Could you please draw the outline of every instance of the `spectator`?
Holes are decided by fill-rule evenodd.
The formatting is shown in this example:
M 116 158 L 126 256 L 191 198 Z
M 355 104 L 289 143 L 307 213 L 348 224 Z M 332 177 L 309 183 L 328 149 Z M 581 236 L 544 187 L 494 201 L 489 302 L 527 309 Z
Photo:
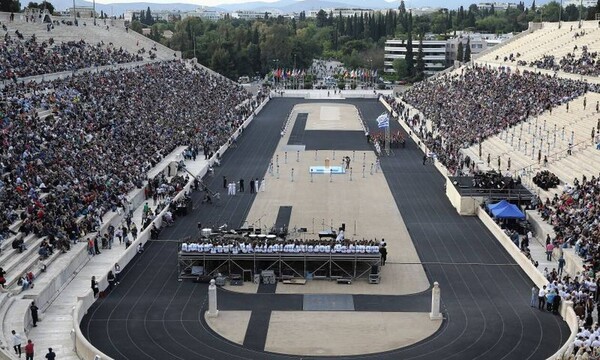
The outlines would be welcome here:
M 403 94 L 403 101 L 420 110 L 426 118 L 432 122 L 433 127 L 432 131 L 428 131 L 423 120 L 417 115 L 407 116 L 408 112 L 404 105 L 393 102 L 392 107 L 395 112 L 404 118 L 425 142 L 431 152 L 436 154 L 438 158 L 448 169 L 452 173 L 458 173 L 463 169 L 464 161 L 459 154 L 459 150 L 476 144 L 508 127 L 513 126 L 529 118 L 584 94 L 587 91 L 597 91 L 596 86 L 579 81 L 559 78 L 526 71 L 520 72 L 502 68 L 496 69 L 476 66 L 463 69 L 460 73 L 445 74 L 434 79 L 418 83 Z
M 115 285 L 121 284 L 120 283 L 120 278 L 121 268 L 119 264 L 117 263 L 115 263 L 114 268 L 115 281 Z
M 28 339 L 27 343 L 25 347 L 26 360 L 33 360 L 34 356 L 34 345 L 31 339 Z
M 15 352 L 15 354 L 19 356 L 20 359 L 22 352 L 21 346 L 23 341 L 21 336 L 14 330 L 11 331 L 12 335 L 12 340 L 13 348 Z
M 99 291 L 98 284 L 95 278 L 95 276 L 92 276 L 91 281 L 91 287 L 93 291 L 94 298 L 96 298 L 98 295 Z
M 56 358 L 56 354 L 54 353 L 52 348 L 50 348 L 49 347 L 48 352 L 45 357 L 48 360 L 55 360 Z
M 112 271 L 109 271 L 108 276 L 107 274 L 107 279 L 109 286 L 108 288 L 110 292 L 112 290 L 113 286 L 115 283 L 115 276 Z

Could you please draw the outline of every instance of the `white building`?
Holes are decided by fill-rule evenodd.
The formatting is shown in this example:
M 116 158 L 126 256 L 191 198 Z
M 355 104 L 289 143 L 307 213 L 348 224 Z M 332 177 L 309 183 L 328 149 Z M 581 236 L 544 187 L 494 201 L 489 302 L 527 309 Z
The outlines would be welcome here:
M 178 20 L 182 17 L 183 13 L 178 10 L 151 10 L 151 15 L 155 21 L 174 21 Z M 126 10 L 124 13 L 124 20 L 131 22 L 134 16 L 139 20 L 141 12 L 146 10 Z
M 570 5 L 575 5 L 578 9 L 580 5 L 584 7 L 584 8 L 591 7 L 596 7 L 597 3 L 597 1 L 593 0 L 567 0 L 563 1 L 563 7 L 566 7 Z
M 201 18 L 202 19 L 213 21 L 217 21 L 224 18 L 226 14 L 226 13 L 201 8 L 194 11 L 188 12 L 182 14 L 182 19 L 189 17 Z
M 450 64 L 457 59 L 458 44 L 462 42 L 463 46 L 464 51 L 468 42 L 470 46 L 472 55 L 480 53 L 502 42 L 512 38 L 513 34 L 506 34 L 502 35 L 473 33 L 463 32 L 465 33 L 458 33 L 457 37 L 447 40 L 446 57 Z
M 328 15 L 331 13 L 335 17 L 339 17 L 340 15 L 343 17 L 349 17 L 365 15 L 373 13 L 374 11 L 373 9 L 361 8 L 326 8 L 328 9 L 323 9 L 309 10 L 306 14 L 306 16 L 312 18 L 316 18 L 318 13 L 322 10 Z
M 506 10 L 509 8 L 516 8 L 518 4 L 514 3 L 510 3 L 492 2 L 488 2 L 484 3 L 480 3 L 476 6 L 480 9 L 484 9 L 491 10 L 492 8 L 495 10 Z
M 446 40 L 423 39 L 423 48 L 425 67 L 425 74 L 429 76 L 443 70 L 453 64 L 457 57 L 458 44 L 462 42 L 465 47 L 468 41 L 470 46 L 472 55 L 477 54 L 502 42 L 511 38 L 512 34 L 501 35 L 489 34 L 469 33 L 459 33 L 457 37 Z M 406 55 L 406 40 L 387 40 L 385 44 L 384 65 L 385 72 L 391 73 L 395 72 L 393 65 L 394 60 L 399 58 L 404 59 Z M 412 43 L 415 65 L 418 53 L 419 39 L 414 39 Z
M 231 18 L 249 20 L 266 18 L 265 17 L 266 14 L 268 17 L 272 17 L 272 13 L 270 12 L 264 12 L 248 10 L 241 10 L 230 13 Z
M 443 40 L 423 40 L 423 49 L 425 68 L 425 74 L 428 76 L 432 75 L 447 68 L 446 49 L 447 41 Z M 393 64 L 394 60 L 399 59 L 403 59 L 406 57 L 407 45 L 407 40 L 397 40 L 387 40 L 385 44 L 384 67 L 384 71 L 390 73 L 394 73 Z M 412 43 L 412 48 L 414 56 L 415 64 L 417 56 L 419 44 L 419 40 L 415 39 Z

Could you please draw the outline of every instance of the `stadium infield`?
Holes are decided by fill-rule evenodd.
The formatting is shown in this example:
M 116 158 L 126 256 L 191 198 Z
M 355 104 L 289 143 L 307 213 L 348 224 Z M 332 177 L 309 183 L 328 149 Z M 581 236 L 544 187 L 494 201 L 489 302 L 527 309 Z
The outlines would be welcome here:
M 478 219 L 458 216 L 444 195 L 443 178 L 433 167 L 421 165 L 422 152 L 409 140 L 405 149 L 395 149 L 393 156 L 381 158 L 381 166 L 387 183 L 430 282 L 439 281 L 442 291 L 442 303 L 445 320 L 433 335 L 406 347 L 373 354 L 344 356 L 357 359 L 545 359 L 556 351 L 569 336 L 568 328 L 561 318 L 529 307 L 531 282 Z M 253 336 L 245 336 L 242 344 L 227 340 L 210 329 L 203 315 L 207 305 L 207 285 L 188 282 L 177 282 L 176 242 L 165 239 L 176 239 L 197 233 L 196 223 L 242 225 L 254 202 L 254 196 L 222 197 L 220 203 L 212 206 L 200 204 L 201 194 L 194 193 L 195 211 L 161 234 L 162 241 L 149 242 L 146 252 L 137 258 L 124 270 L 121 283 L 108 297 L 96 301 L 81 324 L 82 331 L 97 348 L 116 359 L 281 359 L 298 357 L 265 351 L 272 314 L 283 312 L 300 312 L 303 308 L 303 296 L 299 294 L 278 294 L 260 291 L 256 294 L 235 293 L 224 289 L 219 291 L 219 309 L 223 311 L 252 312 L 248 321 Z M 225 154 L 222 167 L 216 169 L 214 178 L 206 180 L 209 187 L 216 189 L 222 187 L 222 176 L 247 179 L 264 176 L 281 137 L 279 133 L 287 115 L 295 104 L 311 102 L 303 99 L 273 99 L 238 140 L 238 147 Z M 428 312 L 430 304 L 430 293 L 426 291 L 408 295 L 351 295 L 355 312 Z M 374 119 L 384 110 L 376 100 L 336 100 L 331 103 L 353 104 L 359 108 L 365 119 Z M 392 131 L 400 130 L 398 124 L 392 124 Z M 392 336 L 403 336 L 399 328 Z

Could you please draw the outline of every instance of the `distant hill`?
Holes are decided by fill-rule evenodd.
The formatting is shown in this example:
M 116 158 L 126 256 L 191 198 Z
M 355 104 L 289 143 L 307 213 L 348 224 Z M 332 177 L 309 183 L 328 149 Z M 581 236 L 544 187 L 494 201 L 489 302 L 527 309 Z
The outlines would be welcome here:
M 389 1 L 383 0 L 281 0 L 274 2 L 264 2 L 258 1 L 243 3 L 218 5 L 218 7 L 205 7 L 209 9 L 231 12 L 238 10 L 246 10 L 263 11 L 278 10 L 284 12 L 298 12 L 312 10 L 322 8 L 337 8 L 350 7 L 376 9 L 383 9 L 396 8 L 400 5 L 400 0 Z M 196 9 L 202 6 L 202 0 L 197 0 L 199 4 L 175 3 L 170 4 L 146 2 L 102 4 L 96 4 L 97 11 L 103 11 L 110 15 L 121 15 L 127 10 L 137 10 L 146 9 L 149 7 L 153 10 L 168 10 L 191 11 Z M 439 7 L 455 9 L 461 6 L 467 7 L 473 3 L 485 2 L 485 0 L 405 0 L 406 8 Z M 64 10 L 72 6 L 72 0 L 50 0 L 57 10 Z M 76 5 L 92 6 L 92 1 L 80 0 L 76 0 Z M 535 4 L 542 5 L 550 0 L 539 0 Z M 532 0 L 525 0 L 525 5 L 530 7 Z
M 376 9 L 395 8 L 399 6 L 401 0 L 390 2 L 383 0 L 371 0 L 367 1 L 363 0 L 336 0 L 332 1 L 324 0 L 280 0 L 276 2 L 262 2 L 258 1 L 245 3 L 223 4 L 218 6 L 228 11 L 243 10 L 256 10 L 275 9 L 298 12 L 322 8 L 357 7 L 364 8 Z

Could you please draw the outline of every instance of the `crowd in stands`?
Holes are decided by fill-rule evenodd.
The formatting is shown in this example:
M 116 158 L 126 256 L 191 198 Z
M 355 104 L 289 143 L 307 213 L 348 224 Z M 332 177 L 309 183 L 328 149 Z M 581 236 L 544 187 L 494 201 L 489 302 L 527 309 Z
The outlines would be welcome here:
M 532 179 L 535 184 L 539 187 L 546 191 L 551 188 L 555 188 L 560 184 L 560 180 L 555 174 L 548 171 L 548 170 L 544 170 L 537 173 Z
M 203 238 L 196 241 L 181 243 L 181 252 L 222 253 L 242 254 L 251 253 L 348 253 L 352 254 L 359 253 L 380 253 L 380 248 L 386 246 L 385 241 L 371 240 L 331 240 L 325 239 L 313 240 L 280 240 L 276 239 L 268 240 L 253 240 L 250 238 L 239 239 L 217 238 L 213 239 Z
M 3 41 L 0 45 L 0 80 L 12 79 L 66 71 L 72 71 L 85 68 L 133 62 L 143 60 L 142 56 L 130 53 L 122 48 L 116 48 L 111 44 L 106 45 L 101 42 L 95 45 L 88 44 L 84 40 L 55 43 L 51 37 L 48 41 L 38 42 L 34 34 L 30 39 L 22 40 L 22 35 L 17 31 L 15 39 L 6 33 Z
M 49 245 L 53 240 L 62 245 L 98 229 L 106 212 L 126 210 L 128 205 L 125 195 L 132 189 L 144 187 L 147 172 L 178 146 L 189 145 L 195 148 L 216 149 L 227 142 L 229 136 L 253 110 L 257 104 L 250 101 L 250 95 L 238 85 L 223 78 L 212 76 L 200 69 L 188 68 L 186 64 L 175 61 L 145 65 L 134 68 L 79 74 L 69 78 L 37 83 L 9 83 L 2 90 L 0 106 L 0 200 L 3 205 L 0 211 L 0 222 L 3 236 L 12 236 L 8 225 L 20 220 L 19 231 L 25 234 L 33 233 L 39 237 L 48 236 Z M 50 110 L 52 115 L 39 117 L 40 110 Z M 181 185 L 169 183 L 176 191 Z M 165 185 L 159 181 L 157 189 Z
M 403 94 L 403 100 L 422 112 L 425 117 L 433 122 L 433 131 L 425 131 L 421 125 L 424 140 L 431 151 L 437 154 L 437 158 L 454 174 L 462 166 L 462 160 L 459 156 L 459 150 L 470 146 L 498 133 L 502 130 L 526 120 L 530 116 L 538 115 L 545 110 L 569 101 L 583 94 L 588 90 L 597 91 L 596 86 L 579 81 L 571 80 L 525 71 L 521 72 L 503 68 L 495 69 L 487 67 L 474 66 L 462 69 L 460 73 L 446 74 L 430 80 L 418 83 Z M 403 114 L 405 110 L 402 105 L 396 103 L 394 110 L 399 114 Z M 415 119 L 404 119 L 410 122 Z
M 558 314 L 560 303 L 565 300 L 573 302 L 573 309 L 578 319 L 579 330 L 573 343 L 571 343 L 562 359 L 591 359 L 600 354 L 600 328 L 595 319 L 600 312 L 599 292 L 600 278 L 596 278 L 594 269 L 590 266 L 584 266 L 584 270 L 574 276 L 565 275 L 561 268 L 561 260 L 559 260 L 559 270 L 554 268 L 550 271 L 546 268 L 543 273 L 548 282 L 542 289 L 532 288 L 531 305 L 543 311 L 551 311 L 555 314 Z
M 543 218 L 551 223 L 556 234 L 556 241 L 561 244 L 565 243 L 574 248 L 576 253 L 583 258 L 584 264 L 590 265 L 594 271 L 600 271 L 600 229 L 598 225 L 598 218 L 600 214 L 600 179 L 594 176 L 588 179 L 584 176 L 580 183 L 576 178 L 572 186 L 567 184 L 562 195 L 555 195 L 552 200 L 548 199 L 538 204 L 538 210 Z
M 581 53 L 578 57 L 575 52 L 578 49 L 576 45 L 573 52 L 566 55 L 559 59 L 558 59 L 553 55 L 545 55 L 540 59 L 530 62 L 528 66 L 555 71 L 561 71 L 588 76 L 596 76 L 600 75 L 600 64 L 597 52 L 590 52 L 585 44 L 581 49 Z

